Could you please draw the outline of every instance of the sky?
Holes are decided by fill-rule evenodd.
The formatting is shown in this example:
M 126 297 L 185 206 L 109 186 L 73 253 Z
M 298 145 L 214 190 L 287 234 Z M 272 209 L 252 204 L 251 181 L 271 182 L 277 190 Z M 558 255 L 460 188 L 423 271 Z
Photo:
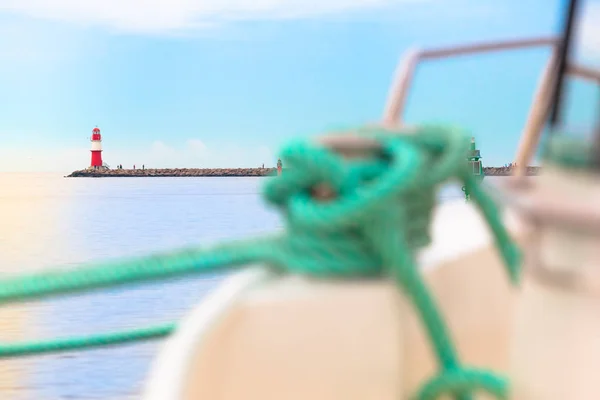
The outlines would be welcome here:
M 90 165 L 90 132 L 96 125 L 103 131 L 103 160 L 110 165 L 161 167 L 238 167 L 275 166 L 279 149 L 291 138 L 310 137 L 379 121 L 398 60 L 410 49 L 482 41 L 554 34 L 559 30 L 565 0 L 77 0 L 0 0 L 0 171 L 70 171 Z M 412 124 L 432 122 L 464 127 L 476 137 L 486 165 L 501 165 L 512 160 L 538 78 L 550 52 L 538 49 L 437 61 L 419 67 L 405 113 L 405 121 Z M 585 0 L 584 18 L 577 35 L 578 62 L 600 66 L 600 0 Z M 569 84 L 569 124 L 578 128 L 589 123 L 600 97 L 592 85 Z

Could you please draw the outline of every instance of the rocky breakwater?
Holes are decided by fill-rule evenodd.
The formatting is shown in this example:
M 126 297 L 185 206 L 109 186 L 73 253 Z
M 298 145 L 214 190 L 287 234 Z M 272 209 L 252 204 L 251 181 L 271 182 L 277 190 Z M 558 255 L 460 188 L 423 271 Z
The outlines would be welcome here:
M 514 167 L 485 167 L 483 168 L 485 176 L 511 176 L 514 170 Z M 540 174 L 542 168 L 535 166 L 528 166 L 526 174 L 528 176 L 535 176 Z
M 277 168 L 204 168 L 200 169 L 196 168 L 175 168 L 173 169 L 105 169 L 100 170 L 92 169 L 79 170 L 71 173 L 66 177 L 260 177 L 273 176 L 277 175 Z
M 173 169 L 87 169 L 75 171 L 66 177 L 264 177 L 277 175 L 277 168 L 206 168 L 202 169 L 192 168 L 177 168 Z M 513 167 L 484 167 L 484 172 L 486 176 L 508 176 L 512 175 Z M 527 167 L 527 176 L 538 176 L 541 170 L 540 167 Z

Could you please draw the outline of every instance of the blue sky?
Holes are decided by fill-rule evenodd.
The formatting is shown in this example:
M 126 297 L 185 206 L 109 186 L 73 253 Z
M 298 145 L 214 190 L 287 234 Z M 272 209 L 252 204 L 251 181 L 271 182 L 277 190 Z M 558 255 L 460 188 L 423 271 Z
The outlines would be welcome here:
M 317 135 L 331 129 L 378 121 L 381 115 L 393 73 L 400 56 L 411 47 L 425 47 L 557 32 L 563 0 L 320 0 L 86 0 L 0 0 L 0 171 L 69 171 L 89 165 L 89 135 L 96 124 L 103 130 L 104 160 L 111 165 L 162 167 L 242 167 L 275 164 L 279 147 L 292 137 Z M 549 54 L 545 50 L 530 50 L 434 62 L 419 69 L 406 112 L 407 122 L 447 122 L 469 129 L 476 137 L 487 165 L 497 165 L 511 162 L 538 77 Z M 598 66 L 600 46 L 600 0 L 586 0 L 586 19 L 578 36 L 579 50 L 585 50 L 584 62 Z M 587 123 L 600 98 L 592 86 L 576 85 L 571 88 L 570 122 L 577 126 Z

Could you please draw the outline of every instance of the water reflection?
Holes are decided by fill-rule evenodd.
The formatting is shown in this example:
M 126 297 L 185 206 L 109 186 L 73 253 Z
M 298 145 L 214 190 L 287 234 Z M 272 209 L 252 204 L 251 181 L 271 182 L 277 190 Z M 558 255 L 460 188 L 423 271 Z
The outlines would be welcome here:
M 273 231 L 282 227 L 277 214 L 264 207 L 259 195 L 263 178 L 183 178 L 65 179 L 61 176 L 48 174 L 0 174 L 0 265 L 2 274 L 36 270 L 58 265 L 73 267 L 88 261 L 147 253 L 195 243 L 201 244 Z M 216 276 L 172 281 L 164 284 L 123 288 L 0 309 L 0 340 L 5 341 L 63 337 L 145 326 L 178 319 L 218 283 L 222 277 Z M 3 399 L 29 400 L 62 399 L 119 399 L 134 398 L 139 391 L 160 341 L 101 350 L 0 361 L 0 391 Z M 463 196 L 458 185 L 443 190 L 439 197 L 446 200 Z
M 57 185 L 58 177 L 42 174 L 0 174 L 0 274 L 5 275 L 20 272 L 32 271 L 62 260 L 61 256 L 67 248 L 67 243 L 56 239 L 56 228 L 63 219 L 67 204 L 60 200 L 69 198 L 69 186 Z M 11 342 L 28 339 L 34 336 L 35 307 L 24 305 L 2 307 L 0 311 L 0 341 Z M 16 399 L 26 398 L 29 377 L 26 373 L 30 370 L 31 360 L 0 361 L 0 386 L 3 398 Z
M 280 225 L 277 215 L 262 206 L 259 195 L 261 179 L 169 179 L 65 179 L 58 175 L 46 174 L 0 174 L 0 262 L 2 274 L 37 270 L 57 265 L 73 267 L 88 261 L 147 253 L 195 243 L 210 243 L 221 239 L 246 236 L 277 229 Z M 200 279 L 187 279 L 159 285 L 104 291 L 81 296 L 62 298 L 1 309 L 1 341 L 62 337 L 144 326 L 177 319 L 204 296 L 222 278 L 214 276 Z M 67 399 L 126 398 L 137 393 L 158 346 L 160 342 L 84 352 L 0 361 L 0 388 L 3 399 Z

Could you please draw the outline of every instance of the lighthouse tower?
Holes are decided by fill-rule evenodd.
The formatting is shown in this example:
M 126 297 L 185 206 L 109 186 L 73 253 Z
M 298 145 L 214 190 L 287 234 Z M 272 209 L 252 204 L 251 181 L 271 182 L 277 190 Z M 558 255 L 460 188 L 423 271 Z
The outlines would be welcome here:
M 102 146 L 101 142 L 102 142 L 100 130 L 98 127 L 95 127 L 92 132 L 91 141 L 91 167 L 95 169 L 99 169 L 103 166 L 102 157 Z

